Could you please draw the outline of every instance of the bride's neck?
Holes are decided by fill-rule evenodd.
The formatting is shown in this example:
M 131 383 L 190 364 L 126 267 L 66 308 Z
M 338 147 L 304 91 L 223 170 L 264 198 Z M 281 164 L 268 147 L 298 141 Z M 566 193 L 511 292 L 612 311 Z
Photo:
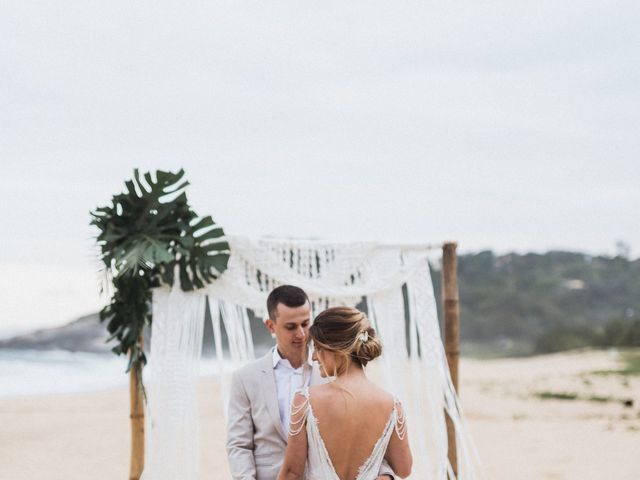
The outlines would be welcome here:
M 362 379 L 366 379 L 366 376 L 364 370 L 361 366 L 354 363 L 351 363 L 344 373 L 336 377 L 335 381 L 339 383 L 354 381 Z

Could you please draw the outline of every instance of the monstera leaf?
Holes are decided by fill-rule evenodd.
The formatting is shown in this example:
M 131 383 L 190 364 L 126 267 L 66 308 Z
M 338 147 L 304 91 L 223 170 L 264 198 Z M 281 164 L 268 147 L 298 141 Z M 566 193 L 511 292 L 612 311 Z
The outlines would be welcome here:
M 145 362 L 144 354 L 137 346 L 137 341 L 145 323 L 150 323 L 149 303 L 151 296 L 150 289 L 162 284 L 173 285 L 177 271 L 181 288 L 186 291 L 202 288 L 207 284 L 218 278 L 227 267 L 229 256 L 229 245 L 225 239 L 223 230 L 210 216 L 200 217 L 189 207 L 185 190 L 189 183 L 184 180 L 184 169 L 176 173 L 157 171 L 154 176 L 147 172 L 141 177 L 137 168 L 131 180 L 125 182 L 126 191 L 113 197 L 111 205 L 97 208 L 93 213 L 91 224 L 99 229 L 97 242 L 101 250 L 101 258 L 114 280 L 115 293 L 110 304 L 101 313 L 101 319 L 109 319 L 108 332 L 121 343 L 112 350 L 118 354 L 131 352 L 132 362 Z
M 229 244 L 223 239 L 224 233 L 223 229 L 215 224 L 210 217 L 204 217 L 196 222 L 183 225 L 185 234 L 176 241 L 174 247 L 176 258 L 173 262 L 169 262 L 163 270 L 162 278 L 165 283 L 173 284 L 176 264 L 179 268 L 180 284 L 184 290 L 191 290 L 195 288 L 202 288 L 208 283 L 216 279 L 226 269 L 229 256 Z
M 162 280 L 169 285 L 173 284 L 173 269 L 179 263 L 182 290 L 191 290 L 204 287 L 207 283 L 217 278 L 226 268 L 229 256 L 229 245 L 223 238 L 224 232 L 210 217 L 198 218 L 195 212 L 189 207 L 184 190 L 189 183 L 183 180 L 184 169 L 176 173 L 157 171 L 155 179 L 147 172 L 142 180 L 136 169 L 133 180 L 125 182 L 127 192 L 113 196 L 112 205 L 96 209 L 91 223 L 101 230 L 96 240 L 102 251 L 102 258 L 106 266 L 118 276 L 128 273 L 139 273 L 143 270 L 152 270 L 155 277 L 162 271 Z

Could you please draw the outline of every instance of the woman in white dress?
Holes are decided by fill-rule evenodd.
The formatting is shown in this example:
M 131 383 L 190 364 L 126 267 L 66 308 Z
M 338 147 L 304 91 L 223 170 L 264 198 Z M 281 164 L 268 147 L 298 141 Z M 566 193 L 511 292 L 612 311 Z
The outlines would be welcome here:
M 349 307 L 336 307 L 324 311 L 317 316 L 308 333 L 314 346 L 314 359 L 319 362 L 321 375 L 335 377 L 334 381 L 302 390 L 296 394 L 292 404 L 290 431 L 285 458 L 277 480 L 296 480 L 306 478 L 310 480 L 376 480 L 383 460 L 387 461 L 396 476 L 406 477 L 411 473 L 412 457 L 406 432 L 407 427 L 403 408 L 396 398 L 367 379 L 364 368 L 368 362 L 382 354 L 382 345 L 364 313 Z

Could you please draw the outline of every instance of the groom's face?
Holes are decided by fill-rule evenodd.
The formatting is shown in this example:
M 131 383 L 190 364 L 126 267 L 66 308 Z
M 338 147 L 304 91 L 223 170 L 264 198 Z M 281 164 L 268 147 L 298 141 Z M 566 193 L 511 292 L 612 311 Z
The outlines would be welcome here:
M 266 324 L 269 331 L 275 335 L 277 343 L 278 349 L 285 358 L 297 359 L 306 352 L 306 348 L 308 340 L 308 333 L 310 325 L 310 307 L 308 302 L 303 305 L 296 307 L 289 307 L 281 303 L 277 305 L 275 318 L 267 319 Z

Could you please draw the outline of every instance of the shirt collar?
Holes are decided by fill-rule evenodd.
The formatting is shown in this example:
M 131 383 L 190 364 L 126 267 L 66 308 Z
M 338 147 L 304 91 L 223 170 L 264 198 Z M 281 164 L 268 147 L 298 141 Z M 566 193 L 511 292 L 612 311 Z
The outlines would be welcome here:
M 277 348 L 275 345 L 272 350 L 272 365 L 274 369 L 275 369 L 280 362 L 283 362 L 283 364 L 293 369 L 293 368 L 288 360 L 283 358 L 279 353 Z M 311 366 L 311 362 L 310 364 L 307 358 L 306 365 Z

